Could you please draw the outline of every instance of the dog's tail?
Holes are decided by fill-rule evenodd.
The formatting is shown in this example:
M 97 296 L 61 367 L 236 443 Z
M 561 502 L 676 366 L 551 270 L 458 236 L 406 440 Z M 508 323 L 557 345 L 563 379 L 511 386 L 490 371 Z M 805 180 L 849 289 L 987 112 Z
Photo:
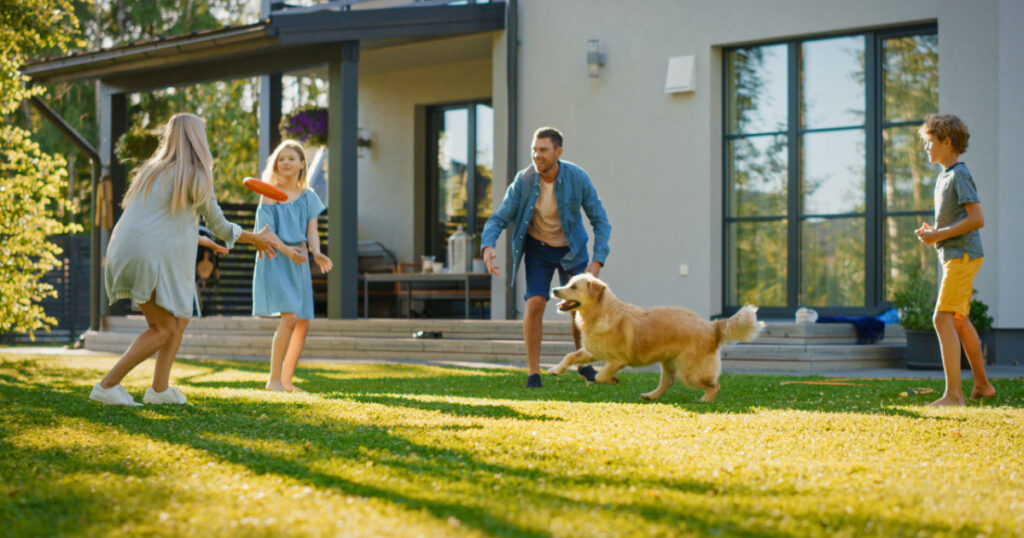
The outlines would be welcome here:
M 746 342 L 752 340 L 757 334 L 760 329 L 760 325 L 756 318 L 757 307 L 752 305 L 745 305 L 730 318 L 717 320 L 713 322 L 718 330 L 719 338 L 719 343 L 734 341 L 741 341 Z

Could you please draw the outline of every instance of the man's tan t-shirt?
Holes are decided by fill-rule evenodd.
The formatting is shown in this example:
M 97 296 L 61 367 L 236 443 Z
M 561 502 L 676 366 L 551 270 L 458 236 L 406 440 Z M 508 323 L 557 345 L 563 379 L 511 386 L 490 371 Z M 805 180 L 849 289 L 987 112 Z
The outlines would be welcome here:
M 554 193 L 554 182 L 549 183 L 539 178 L 540 193 L 535 204 L 534 211 L 527 231 L 530 236 L 550 246 L 557 247 L 569 246 L 563 232 L 559 218 L 557 203 Z

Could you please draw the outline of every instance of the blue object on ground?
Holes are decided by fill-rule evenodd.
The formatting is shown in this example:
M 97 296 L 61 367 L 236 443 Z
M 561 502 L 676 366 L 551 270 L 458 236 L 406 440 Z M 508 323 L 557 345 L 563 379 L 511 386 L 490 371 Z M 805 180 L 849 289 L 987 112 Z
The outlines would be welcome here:
M 899 315 L 899 311 L 895 308 L 887 311 L 876 317 L 885 324 L 897 324 L 900 320 Z
M 885 328 L 885 323 L 877 317 L 871 316 L 819 316 L 816 323 L 850 323 L 854 325 L 857 335 L 857 344 L 871 344 L 876 343 L 884 338 Z

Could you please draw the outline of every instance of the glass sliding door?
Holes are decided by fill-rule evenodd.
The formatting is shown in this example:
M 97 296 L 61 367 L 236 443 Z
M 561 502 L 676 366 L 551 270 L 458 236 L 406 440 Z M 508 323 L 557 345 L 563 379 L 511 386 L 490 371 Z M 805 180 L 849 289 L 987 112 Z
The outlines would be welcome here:
M 426 200 L 425 253 L 435 256 L 437 260 L 447 260 L 447 239 L 461 225 L 475 240 L 475 246 L 479 247 L 480 234 L 483 224 L 491 213 L 493 161 L 493 110 L 488 103 L 474 102 L 428 108 L 428 156 Z

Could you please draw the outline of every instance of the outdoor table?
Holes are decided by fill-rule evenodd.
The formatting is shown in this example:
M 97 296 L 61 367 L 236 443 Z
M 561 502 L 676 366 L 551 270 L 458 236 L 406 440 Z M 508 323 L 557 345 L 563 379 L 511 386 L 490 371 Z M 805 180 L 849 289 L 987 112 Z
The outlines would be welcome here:
M 470 297 L 471 285 L 475 283 L 488 285 L 492 276 L 488 273 L 398 273 L 394 274 L 380 273 L 367 273 L 359 276 L 363 283 L 364 313 L 364 318 L 369 318 L 369 284 L 374 283 L 382 283 L 386 282 L 404 284 L 407 296 L 406 305 L 406 317 L 408 317 L 411 308 L 412 290 L 414 283 L 463 283 L 464 294 L 465 318 L 468 319 L 470 315 Z

